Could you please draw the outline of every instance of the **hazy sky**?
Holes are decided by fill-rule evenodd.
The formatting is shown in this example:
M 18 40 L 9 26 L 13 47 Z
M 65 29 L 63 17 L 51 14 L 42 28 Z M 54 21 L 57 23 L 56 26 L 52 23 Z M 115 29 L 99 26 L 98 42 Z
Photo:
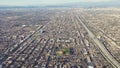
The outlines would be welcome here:
M 0 0 L 0 5 L 51 5 L 51 4 L 64 4 L 64 3 L 72 3 L 72 2 L 105 2 L 105 1 L 112 1 L 112 0 Z M 113 1 L 114 1 L 114 0 Z

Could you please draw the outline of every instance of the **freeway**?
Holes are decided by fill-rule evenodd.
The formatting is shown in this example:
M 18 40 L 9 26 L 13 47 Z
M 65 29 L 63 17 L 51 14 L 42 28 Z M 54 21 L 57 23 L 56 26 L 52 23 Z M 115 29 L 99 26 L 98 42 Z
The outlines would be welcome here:
M 83 38 L 83 36 L 81 35 L 83 33 L 79 30 L 81 26 L 79 25 L 79 22 L 77 21 L 77 19 L 75 19 L 73 20 L 73 18 L 72 18 L 72 22 L 75 22 L 74 24 L 78 30 L 77 31 L 78 32 L 78 35 L 80 38 L 79 40 L 81 39 L 84 49 L 86 50 L 87 53 L 87 58 L 89 58 L 90 59 L 90 62 L 88 62 L 87 64 L 86 63 L 84 68 L 87 68 L 88 66 L 87 65 L 89 63 L 89 64 L 92 64 L 94 66 L 92 60 L 94 59 L 90 56 L 90 52 L 89 52 L 90 51 L 89 48 L 86 45 L 85 41 L 84 41 L 85 39 L 87 40 L 86 38 Z M 79 42 L 80 43 L 80 42 Z M 80 45 L 80 44 L 79 45 Z
M 107 61 L 111 63 L 111 65 L 115 68 L 120 68 L 120 64 L 108 51 L 104 46 L 95 36 L 87 27 L 79 17 L 79 16 L 76 15 L 77 20 L 81 23 L 79 24 L 83 24 L 82 25 L 88 33 L 90 38 L 94 40 L 93 41 L 98 45 L 96 45 L 102 54 L 107 60 Z

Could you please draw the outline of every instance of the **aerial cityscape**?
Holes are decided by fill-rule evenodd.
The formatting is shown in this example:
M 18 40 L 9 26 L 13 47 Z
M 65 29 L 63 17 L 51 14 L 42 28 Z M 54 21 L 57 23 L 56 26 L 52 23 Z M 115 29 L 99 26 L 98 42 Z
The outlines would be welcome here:
M 0 68 L 120 68 L 120 8 L 120 4 L 119 2 L 115 4 L 117 0 L 113 1 L 112 0 L 108 1 L 98 0 L 99 1 L 92 0 L 90 0 L 94 2 L 89 2 L 89 0 L 77 2 L 77 0 L 73 1 L 59 1 L 49 2 L 51 1 L 46 2 L 47 0 L 43 1 L 39 0 L 41 1 L 36 0 L 36 2 L 32 1 L 34 0 L 29 0 L 32 2 L 29 2 L 25 0 L 23 4 L 22 0 L 18 2 L 16 1 L 3 0 L 5 1 L 0 1 Z M 33 6 L 30 4 L 33 2 Z M 69 2 L 68 4 L 63 4 L 66 3 Z M 31 5 L 29 6 L 24 6 L 26 5 Z M 41 6 L 39 5 L 37 4 L 41 4 Z
M 0 10 L 0 67 L 5 68 L 120 68 L 120 51 L 119 53 L 120 47 L 120 29 L 119 31 L 120 25 L 120 19 L 119 21 L 120 15 L 120 9 L 114 8 L 86 8 L 88 9 L 82 8 L 59 8 L 39 9 L 35 9 L 30 8 L 32 9 L 8 9 Z

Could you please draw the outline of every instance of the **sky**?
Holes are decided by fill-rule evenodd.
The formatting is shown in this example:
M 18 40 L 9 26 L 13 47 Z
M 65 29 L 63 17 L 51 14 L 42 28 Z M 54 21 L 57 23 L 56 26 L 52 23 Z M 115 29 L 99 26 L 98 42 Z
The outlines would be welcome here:
M 74 3 L 74 2 L 106 2 L 106 1 L 112 1 L 112 0 L 0 0 L 0 5 L 10 5 L 10 6 L 43 5 L 44 6 L 44 5 L 57 5 L 57 4 Z M 113 1 L 114 1 L 114 0 Z

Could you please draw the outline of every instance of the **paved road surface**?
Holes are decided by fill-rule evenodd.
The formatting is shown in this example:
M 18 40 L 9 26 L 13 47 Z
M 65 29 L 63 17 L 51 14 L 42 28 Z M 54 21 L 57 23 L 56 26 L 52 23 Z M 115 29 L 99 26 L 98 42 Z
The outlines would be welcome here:
M 89 35 L 89 37 L 93 39 L 93 40 L 97 45 L 97 46 L 102 54 L 107 60 L 107 61 L 111 63 L 111 66 L 112 64 L 114 68 L 120 68 L 120 64 L 108 51 L 104 46 L 95 36 L 87 27 L 78 16 L 76 16 L 79 21 L 82 25 L 87 31 Z

